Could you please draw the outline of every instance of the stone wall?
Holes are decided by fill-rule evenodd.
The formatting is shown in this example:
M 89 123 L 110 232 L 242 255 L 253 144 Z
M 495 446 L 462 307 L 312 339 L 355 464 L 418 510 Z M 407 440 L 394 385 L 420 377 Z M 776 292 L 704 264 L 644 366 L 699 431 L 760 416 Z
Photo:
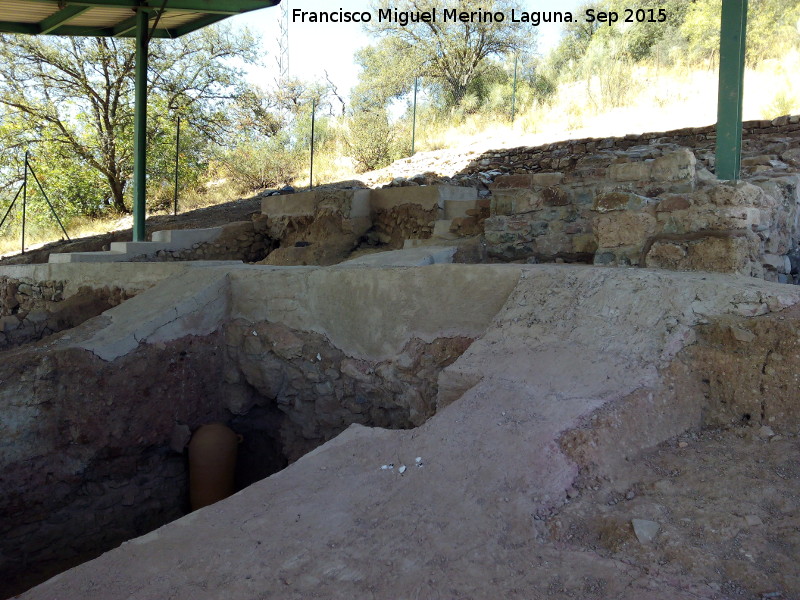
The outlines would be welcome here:
M 324 188 L 304 193 L 266 197 L 262 202 L 263 216 L 260 221 L 271 239 L 275 240 L 275 249 L 260 263 L 275 265 L 329 265 L 338 263 L 354 249 L 371 225 L 370 213 L 368 203 L 369 190 L 353 189 L 341 190 Z
M 280 431 L 282 452 L 291 462 L 337 435 L 353 423 L 385 428 L 400 429 L 419 426 L 436 412 L 437 378 L 442 369 L 450 364 L 464 352 L 472 340 L 464 337 L 440 338 L 428 343 L 416 338 L 409 341 L 401 353 L 391 360 L 376 361 L 349 357 L 320 334 L 292 330 L 281 323 L 253 322 L 238 319 L 225 326 L 226 354 L 226 405 L 233 413 L 246 414 L 254 406 L 274 405 L 286 416 Z
M 57 341 L 51 348 L 42 342 L 6 351 L 0 364 L 0 405 L 4 407 L 0 428 L 0 551 L 0 597 L 18 590 L 67 565 L 93 557 L 136 535 L 143 534 L 185 513 L 187 492 L 184 456 L 169 447 L 175 428 L 192 429 L 204 423 L 228 418 L 220 396 L 221 353 L 217 349 L 220 341 L 213 337 L 145 346 L 113 362 L 105 362 L 90 352 L 69 348 Z M 79 336 L 88 323 L 71 331 L 70 336 Z
M 478 206 L 478 196 L 475 188 L 444 185 L 394 185 L 379 189 L 319 189 L 303 193 L 263 198 L 262 207 L 270 237 L 280 246 L 260 263 L 276 265 L 331 265 L 340 262 L 360 245 L 379 246 L 385 249 L 401 249 L 406 241 L 428 239 L 439 229 L 457 236 L 473 235 L 482 231 L 480 225 L 486 216 L 482 207 Z
M 241 487 L 269 475 L 355 423 L 388 428 L 408 428 L 420 425 L 436 411 L 437 379 L 442 369 L 460 356 L 500 305 L 519 273 L 501 266 L 491 273 L 452 270 L 448 290 L 433 289 L 446 271 L 415 273 L 400 270 L 384 275 L 358 273 L 351 269 L 275 269 L 147 265 L 157 271 L 181 273 L 99 317 L 46 340 L 4 350 L 0 368 L 0 528 L 0 597 L 20 590 L 68 566 L 101 553 L 130 538 L 142 534 L 186 512 L 187 483 L 184 448 L 193 430 L 205 423 L 222 420 L 244 436 L 236 480 Z M 409 300 L 399 297 L 397 280 L 404 293 L 452 303 L 479 281 L 491 284 L 480 301 L 438 311 L 425 306 L 411 327 L 398 307 L 383 315 L 393 301 L 407 313 Z M 141 265 L 127 264 L 115 270 L 107 265 L 81 265 L 85 271 L 100 270 L 115 282 L 121 271 L 145 271 Z M 349 347 L 360 340 L 379 349 L 397 342 L 398 352 L 360 354 Z M 219 297 L 229 298 L 237 311 L 247 305 L 250 319 L 213 308 Z M 349 325 L 350 317 L 363 325 L 371 318 L 358 304 L 372 304 L 380 325 L 358 329 Z M 60 265 L 38 271 L 49 275 L 76 271 L 75 265 Z M 59 287 L 48 279 L 37 287 L 51 297 Z M 345 315 L 335 294 L 348 298 Z M 74 286 L 66 282 L 62 290 L 71 295 Z M 213 319 L 216 329 L 210 329 L 204 318 Z M 317 331 L 323 322 L 329 333 Z
M 521 147 L 486 152 L 471 162 L 461 173 L 468 174 L 495 170 L 506 173 L 564 172 L 579 168 L 582 160 L 599 152 L 625 150 L 640 146 L 674 144 L 694 149 L 701 164 L 713 171 L 716 139 L 716 125 L 688 128 L 664 132 L 655 132 L 603 138 L 586 138 L 556 142 L 532 147 Z M 743 123 L 743 153 L 754 164 L 749 164 L 747 159 L 742 163 L 746 171 L 750 168 L 755 171 L 762 170 L 754 167 L 770 167 L 766 160 L 774 160 L 784 153 L 790 152 L 782 159 L 797 162 L 798 152 L 790 147 L 789 140 L 796 140 L 800 135 L 800 116 L 783 116 L 772 120 L 747 121 Z
M 38 340 L 57 332 L 74 327 L 131 297 L 135 293 L 115 286 L 95 288 L 83 286 L 75 290 L 70 290 L 64 280 L 39 281 L 18 279 L 6 276 L 0 276 L 0 348 L 6 348 Z
M 567 173 L 533 173 L 498 176 L 492 185 L 491 217 L 484 223 L 489 255 L 498 260 L 514 260 L 591 262 L 600 265 L 656 267 L 677 270 L 707 270 L 747 275 L 787 283 L 798 277 L 790 258 L 800 239 L 798 224 L 800 177 L 782 170 L 765 171 L 740 182 L 719 182 L 696 159 L 693 151 L 670 144 L 633 147 L 625 151 L 604 151 L 579 159 Z
M 223 226 L 220 235 L 213 240 L 195 243 L 191 247 L 172 250 L 166 249 L 157 250 L 154 254 L 143 255 L 130 259 L 134 262 L 174 261 L 219 260 L 240 260 L 246 262 L 253 262 L 261 260 L 276 246 L 267 230 L 266 224 L 263 219 L 254 219 L 250 221 L 245 221 L 230 223 Z

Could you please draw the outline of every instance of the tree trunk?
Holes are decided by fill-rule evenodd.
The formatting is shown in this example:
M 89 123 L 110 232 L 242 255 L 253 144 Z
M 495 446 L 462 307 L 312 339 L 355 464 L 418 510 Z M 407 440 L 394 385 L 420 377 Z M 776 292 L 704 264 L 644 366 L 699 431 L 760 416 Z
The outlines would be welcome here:
M 131 211 L 124 205 L 124 193 L 123 195 L 124 182 L 108 177 L 110 187 L 112 194 L 112 206 L 115 211 L 122 214 L 127 214 Z

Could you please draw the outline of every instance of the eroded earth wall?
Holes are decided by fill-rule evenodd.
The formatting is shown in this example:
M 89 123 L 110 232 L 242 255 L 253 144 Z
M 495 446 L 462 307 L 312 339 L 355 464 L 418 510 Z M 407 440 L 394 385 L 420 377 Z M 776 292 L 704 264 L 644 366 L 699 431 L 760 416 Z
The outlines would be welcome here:
M 435 413 L 438 374 L 460 356 L 501 305 L 518 276 L 513 269 L 489 278 L 496 284 L 478 298 L 484 303 L 462 304 L 464 292 L 477 282 L 476 273 L 453 273 L 451 293 L 436 294 L 429 275 L 406 270 L 382 275 L 379 271 L 353 269 L 330 273 L 316 269 L 210 268 L 183 269 L 157 267 L 173 277 L 113 309 L 61 333 L 6 351 L 0 370 L 1 494 L 0 499 L 0 554 L 3 583 L 1 595 L 20 590 L 52 574 L 183 515 L 188 507 L 184 447 L 192 430 L 207 422 L 224 421 L 246 436 L 240 455 L 245 472 L 236 472 L 240 485 L 247 485 L 307 453 L 355 423 L 388 428 L 418 427 Z M 410 308 L 409 299 L 444 302 L 440 310 Z M 357 294 L 348 300 L 353 311 L 341 309 L 346 289 Z M 54 273 L 74 267 L 49 267 Z

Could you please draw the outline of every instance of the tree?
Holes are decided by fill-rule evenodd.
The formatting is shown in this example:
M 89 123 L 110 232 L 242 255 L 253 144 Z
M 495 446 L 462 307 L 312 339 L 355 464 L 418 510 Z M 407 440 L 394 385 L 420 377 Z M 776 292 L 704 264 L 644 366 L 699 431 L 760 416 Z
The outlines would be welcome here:
M 367 31 L 380 39 L 375 48 L 361 53 L 360 60 L 369 80 L 370 69 L 379 70 L 388 66 L 395 72 L 410 72 L 440 82 L 444 87 L 452 104 L 458 104 L 485 64 L 486 59 L 494 55 L 512 54 L 535 44 L 535 29 L 518 22 L 512 22 L 509 17 L 512 9 L 521 10 L 517 0 L 489 0 L 482 5 L 481 11 L 502 13 L 507 16 L 502 22 L 492 19 L 469 20 L 465 22 L 442 19 L 444 10 L 465 10 L 461 2 L 454 0 L 403 0 L 397 4 L 383 0 L 372 10 L 395 9 L 401 12 L 424 12 L 436 9 L 439 16 L 437 22 L 414 22 L 403 26 L 396 22 L 387 20 L 367 24 Z M 405 91 L 414 83 L 412 78 L 406 78 Z
M 292 183 L 309 165 L 312 109 L 315 115 L 314 143 L 317 166 L 314 171 L 318 174 L 320 159 L 332 154 L 337 141 L 332 121 L 342 101 L 336 94 L 334 85 L 328 81 L 326 85 L 290 78 L 273 90 L 251 89 L 236 100 L 231 107 L 231 114 L 235 124 L 226 147 L 218 147 L 214 154 L 214 167 L 219 175 L 235 183 L 242 193 Z
M 5 151 L 45 144 L 56 147 L 62 157 L 70 156 L 85 168 L 101 175 L 108 187 L 108 201 L 118 212 L 128 212 L 125 202 L 126 190 L 132 173 L 133 77 L 135 49 L 133 41 L 110 38 L 61 38 L 3 35 L 0 39 L 0 104 L 6 108 L 6 125 L 0 137 L 0 148 Z M 164 126 L 170 126 L 171 120 L 163 118 L 167 111 L 179 111 L 185 123 L 211 140 L 219 140 L 227 124 L 226 103 L 243 92 L 238 83 L 242 71 L 228 60 L 236 57 L 250 63 L 257 59 L 257 45 L 250 33 L 234 34 L 230 28 L 211 27 L 177 40 L 163 41 L 154 40 L 151 44 L 148 84 L 148 102 L 154 115 L 148 122 L 148 139 L 154 140 L 164 136 Z
M 765 59 L 780 56 L 792 47 L 796 47 L 798 40 L 798 31 L 796 26 L 800 17 L 800 2 L 796 0 L 751 0 L 749 4 L 748 17 L 746 57 L 749 65 L 755 65 Z M 697 0 L 689 6 L 681 29 L 688 41 L 690 51 L 695 59 L 717 60 L 720 41 L 720 24 L 722 0 Z

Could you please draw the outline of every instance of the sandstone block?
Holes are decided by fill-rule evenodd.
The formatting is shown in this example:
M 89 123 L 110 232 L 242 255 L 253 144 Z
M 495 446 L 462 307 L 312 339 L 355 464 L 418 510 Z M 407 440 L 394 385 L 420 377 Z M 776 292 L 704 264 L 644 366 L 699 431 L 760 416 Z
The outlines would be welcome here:
M 562 183 L 564 179 L 564 173 L 557 172 L 553 173 L 538 173 L 530 175 L 530 186 L 540 186 L 545 187 L 556 186 Z
M 756 239 L 748 237 L 707 237 L 684 241 L 659 241 L 653 244 L 645 259 L 645 266 L 650 267 L 692 271 L 710 271 L 750 275 L 753 259 L 758 253 L 758 243 Z
M 657 221 L 652 215 L 645 213 L 616 212 L 598 215 L 593 222 L 592 226 L 596 237 L 599 248 L 614 248 L 622 246 L 643 245 L 646 239 L 654 234 L 657 228 Z
M 691 205 L 689 198 L 685 195 L 668 195 L 661 198 L 656 208 L 656 212 L 671 212 L 688 209 Z
M 622 191 L 616 191 L 598 194 L 595 198 L 591 209 L 603 213 L 611 211 L 638 211 L 648 206 L 652 201 L 648 198 L 630 192 Z
M 493 183 L 489 185 L 489 189 L 496 190 L 517 189 L 521 188 L 526 189 L 530 188 L 532 184 L 532 175 L 528 174 L 516 174 L 512 175 L 503 175 L 496 177 Z
M 406 204 L 412 204 L 420 206 L 424 210 L 431 210 L 437 208 L 443 209 L 445 200 L 454 200 L 475 201 L 478 197 L 476 188 L 441 185 L 433 186 L 423 186 L 395 188 L 385 188 L 372 190 L 370 197 L 370 203 L 372 211 L 387 210 Z
M 261 213 L 268 215 L 271 219 L 284 216 L 310 216 L 314 214 L 317 206 L 316 192 L 310 191 L 287 195 L 269 196 L 262 199 Z

